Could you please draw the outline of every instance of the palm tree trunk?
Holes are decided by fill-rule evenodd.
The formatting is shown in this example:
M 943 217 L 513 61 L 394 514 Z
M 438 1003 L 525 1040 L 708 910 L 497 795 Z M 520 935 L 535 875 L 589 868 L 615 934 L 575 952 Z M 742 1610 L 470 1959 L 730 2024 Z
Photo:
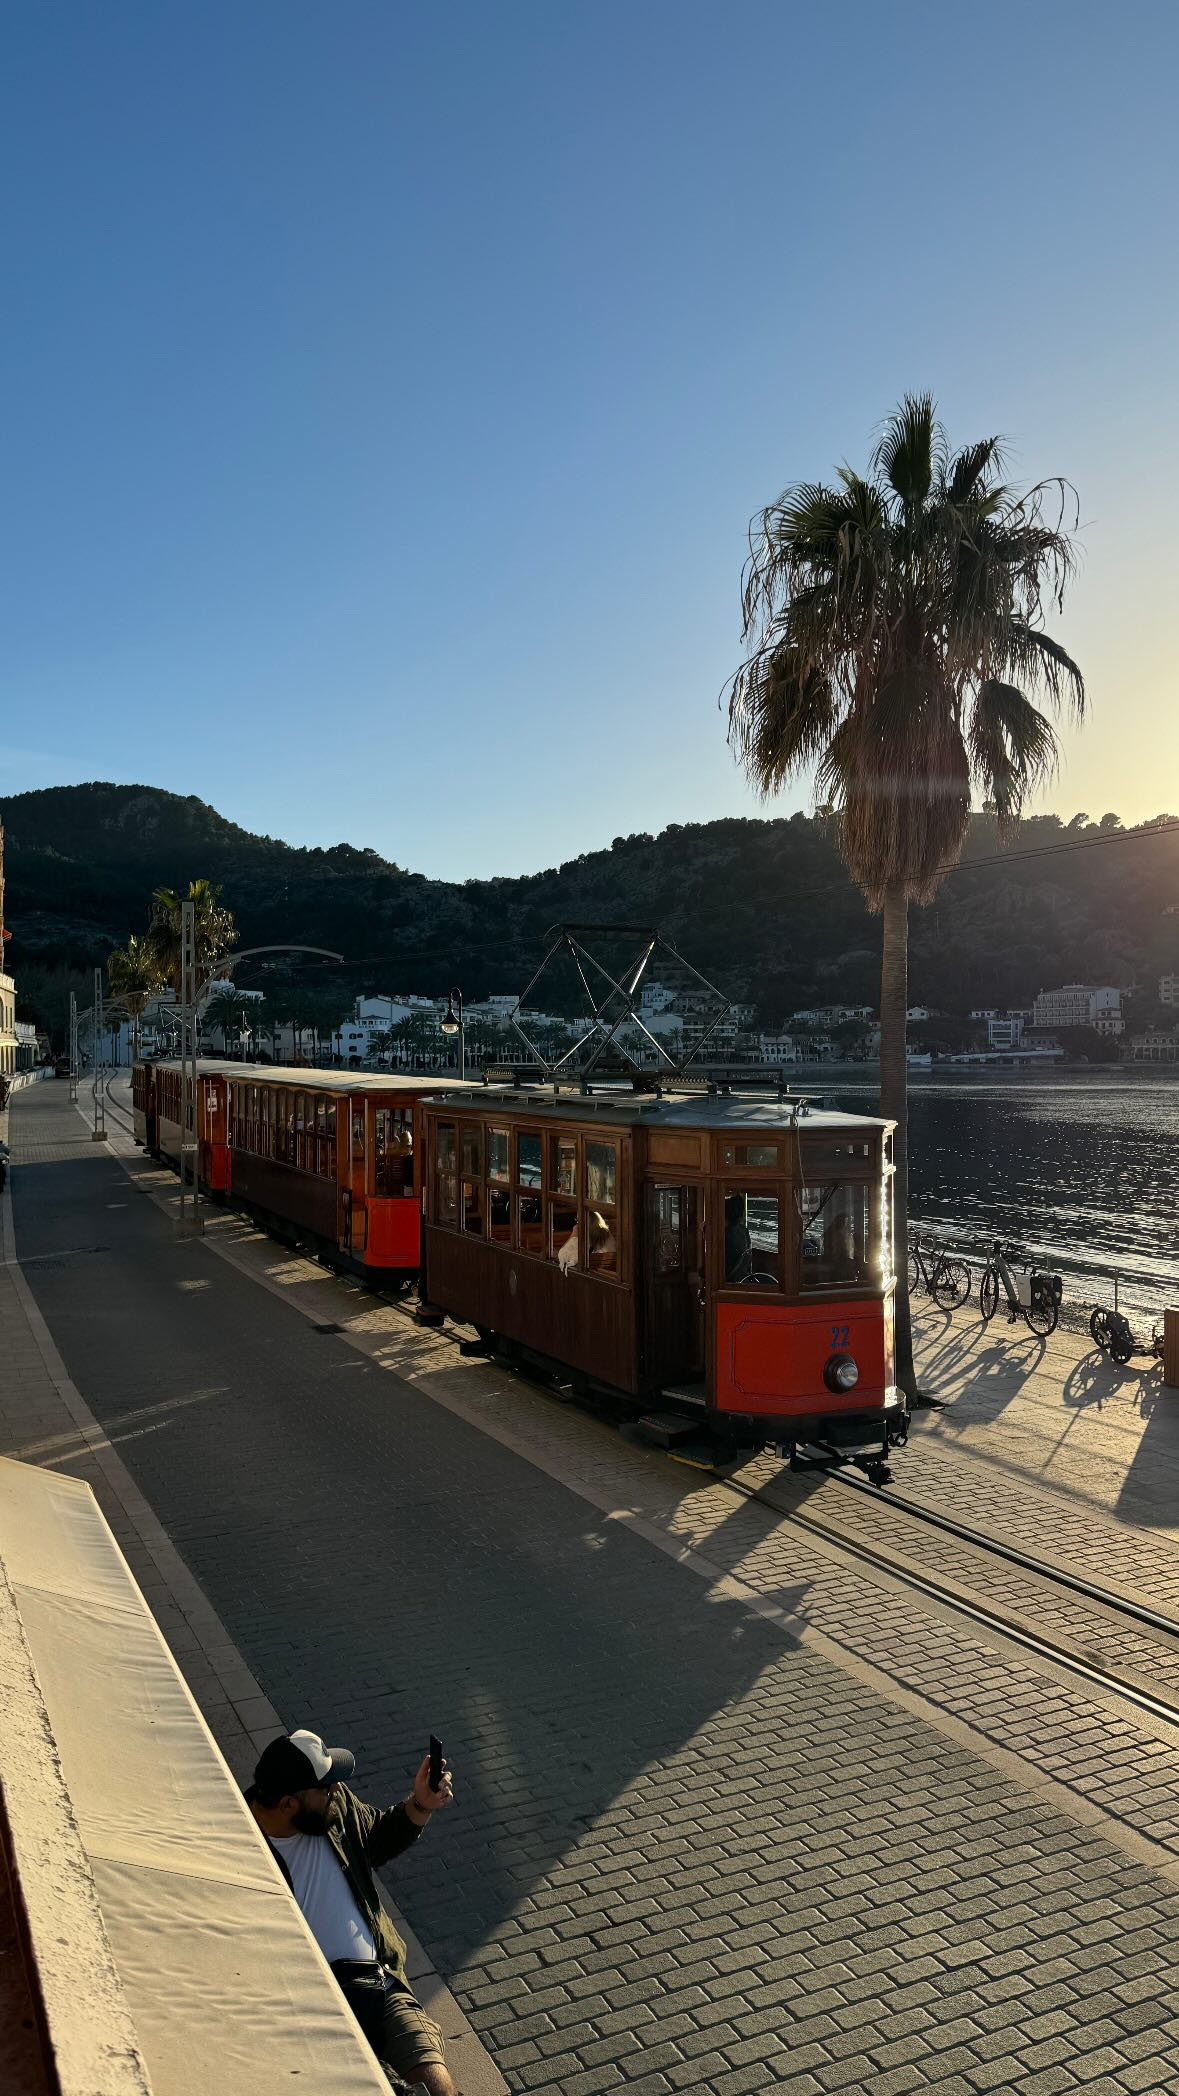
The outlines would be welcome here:
M 907 1108 L 908 903 L 901 884 L 888 887 L 884 897 L 881 988 L 880 1103 L 882 1115 L 896 1122 L 893 1140 L 894 1175 L 894 1269 L 896 1276 L 895 1317 L 896 1382 L 913 1399 L 917 1394 L 915 1376 L 907 1276 L 908 1256 L 907 1206 L 908 1202 Z

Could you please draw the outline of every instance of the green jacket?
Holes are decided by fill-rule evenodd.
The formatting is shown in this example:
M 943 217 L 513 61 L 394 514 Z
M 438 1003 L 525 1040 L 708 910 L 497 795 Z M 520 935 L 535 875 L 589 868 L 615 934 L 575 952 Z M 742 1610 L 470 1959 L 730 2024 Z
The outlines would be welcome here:
M 346 1785 L 335 1785 L 328 1811 L 327 1834 L 376 1949 L 378 1960 L 403 1975 L 406 1949 L 380 1901 L 373 1872 L 410 1847 L 424 1830 L 411 1821 L 402 1803 L 381 1811 L 360 1800 Z M 271 1852 L 290 1887 L 290 1873 L 279 1851 L 268 1841 Z M 245 1795 L 250 1803 L 255 1794 L 252 1785 Z

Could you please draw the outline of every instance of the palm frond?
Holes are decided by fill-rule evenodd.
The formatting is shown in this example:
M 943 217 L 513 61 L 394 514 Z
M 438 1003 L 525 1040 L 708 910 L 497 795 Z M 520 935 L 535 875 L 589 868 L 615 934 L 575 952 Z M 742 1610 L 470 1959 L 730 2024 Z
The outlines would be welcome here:
M 936 417 L 935 403 L 929 393 L 905 396 L 900 408 L 889 417 L 873 454 L 872 468 L 875 478 L 883 477 L 908 510 L 917 511 L 926 500 L 935 479 L 944 468 L 946 448 L 944 433 Z
M 1054 773 L 1060 752 L 1052 722 L 1034 706 L 1023 691 L 1006 682 L 990 678 L 977 689 L 971 709 L 968 739 L 972 770 L 983 796 L 995 805 L 1001 830 L 1009 830 L 1018 820 L 1027 797 Z
M 986 491 L 992 468 L 1001 473 L 1003 466 L 1002 442 L 996 435 L 978 441 L 962 449 L 949 461 L 944 482 L 944 498 L 956 506 Z
M 828 679 L 800 656 L 798 650 L 788 643 L 763 651 L 740 668 L 729 687 L 729 738 L 755 788 L 765 796 L 780 788 L 787 780 L 819 761 L 828 746 L 838 723 L 838 705 Z

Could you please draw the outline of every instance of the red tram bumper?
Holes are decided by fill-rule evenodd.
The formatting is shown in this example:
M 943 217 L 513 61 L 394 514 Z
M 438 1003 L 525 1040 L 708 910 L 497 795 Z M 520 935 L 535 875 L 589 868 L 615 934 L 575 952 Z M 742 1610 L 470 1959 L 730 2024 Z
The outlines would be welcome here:
M 887 1431 L 903 1432 L 908 1403 L 894 1384 L 892 1296 L 808 1304 L 762 1303 L 751 1297 L 717 1302 L 714 1412 L 761 1439 L 820 1443 L 848 1450 L 880 1443 Z M 840 1382 L 849 1363 L 855 1373 L 849 1387 Z

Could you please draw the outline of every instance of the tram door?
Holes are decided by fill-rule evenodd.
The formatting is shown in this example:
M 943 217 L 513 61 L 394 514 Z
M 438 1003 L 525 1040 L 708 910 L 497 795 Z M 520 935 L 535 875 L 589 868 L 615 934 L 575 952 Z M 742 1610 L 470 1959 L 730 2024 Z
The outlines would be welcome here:
M 649 1380 L 662 1386 L 703 1383 L 705 1376 L 705 1305 L 704 1188 L 690 1184 L 648 1184 L 645 1188 L 645 1218 L 646 1372 Z

